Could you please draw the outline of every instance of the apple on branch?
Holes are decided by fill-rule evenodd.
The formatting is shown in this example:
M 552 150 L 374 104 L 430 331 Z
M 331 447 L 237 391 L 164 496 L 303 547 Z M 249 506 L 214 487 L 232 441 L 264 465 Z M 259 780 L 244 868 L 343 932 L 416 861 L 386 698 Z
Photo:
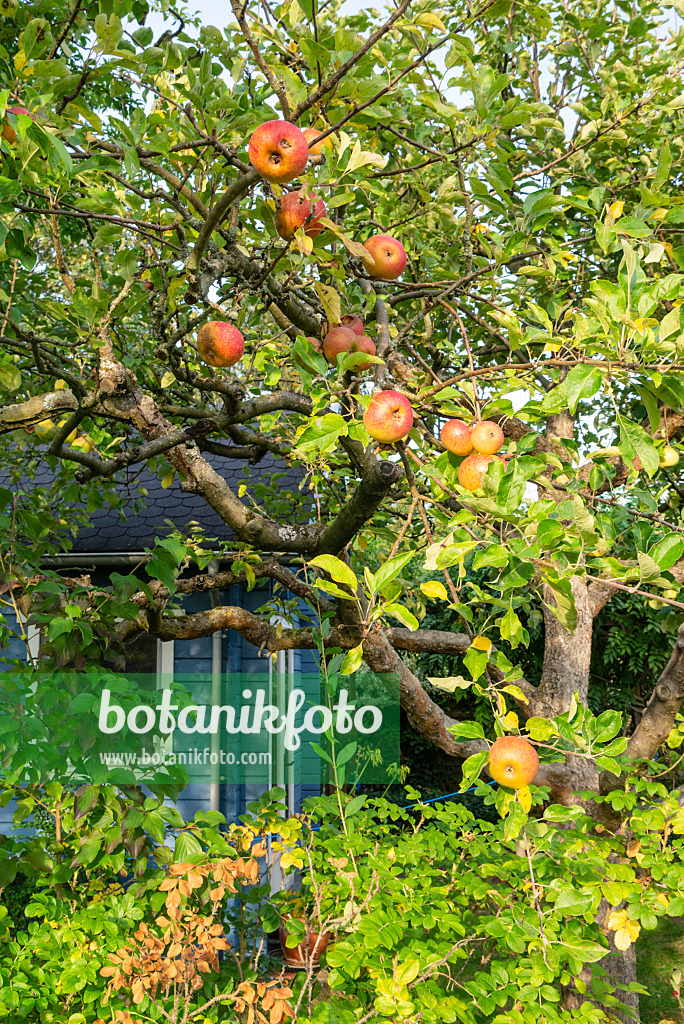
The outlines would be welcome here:
M 382 443 L 391 444 L 404 439 L 409 433 L 413 425 L 413 412 L 412 407 L 405 395 L 394 390 L 385 390 L 374 395 L 363 417 L 364 426 L 371 437 Z
M 372 340 L 364 335 L 358 335 L 346 327 L 338 326 L 328 330 L 323 343 L 323 353 L 327 361 L 332 365 L 336 365 L 338 355 L 342 353 L 352 353 L 359 352 L 375 356 L 376 348 Z M 366 370 L 372 365 L 369 363 L 360 363 L 354 369 Z
M 500 450 L 504 442 L 504 435 L 500 427 L 494 421 L 486 420 L 478 423 L 473 426 L 471 432 L 471 439 L 472 445 L 475 451 L 483 455 L 493 455 Z
M 303 129 L 302 133 L 306 139 L 309 147 L 309 158 L 314 165 L 322 165 L 325 161 L 325 156 L 324 149 L 332 150 L 333 146 L 332 136 L 327 136 L 319 142 L 315 141 L 320 138 L 320 131 L 310 127 Z
M 493 779 L 501 785 L 516 790 L 524 788 L 534 781 L 539 769 L 539 760 L 536 750 L 524 737 L 514 736 L 504 736 L 496 739 L 489 750 L 489 773 Z
M 488 466 L 495 458 L 499 461 L 504 461 L 493 455 L 485 455 L 478 452 L 474 452 L 465 458 L 460 465 L 458 471 L 458 479 L 461 486 L 470 491 L 475 491 L 480 489 L 482 485 L 482 476 L 486 471 Z
M 303 228 L 306 235 L 313 238 L 320 234 L 324 227 L 317 218 L 326 217 L 326 208 L 323 201 L 314 197 L 311 200 L 305 197 L 303 191 L 299 190 L 287 193 L 280 198 L 275 217 L 275 224 L 277 232 L 284 241 L 292 241 L 298 228 Z
M 473 450 L 473 446 L 471 434 L 471 427 L 461 420 L 453 418 L 449 420 L 443 427 L 441 431 L 441 440 L 445 448 L 452 453 L 461 456 L 468 456 Z
M 200 355 L 204 362 L 214 367 L 231 367 L 241 359 L 244 352 L 245 342 L 242 333 L 233 325 L 223 321 L 214 321 L 203 324 L 199 331 L 197 342 Z
M 371 278 L 391 281 L 399 278 L 406 267 L 407 257 L 405 250 L 399 241 L 391 236 L 384 234 L 378 234 L 368 239 L 363 245 L 372 258 L 372 262 L 361 258 L 366 271 Z
M 365 334 L 365 329 L 362 320 L 357 316 L 353 314 L 347 314 L 342 317 L 339 325 L 333 325 L 336 326 L 342 326 L 350 330 L 357 335 L 362 336 Z
M 308 143 L 302 131 L 291 123 L 279 120 L 273 120 L 264 123 L 256 129 L 250 140 L 248 153 L 250 162 L 263 178 L 271 183 L 282 184 L 293 180 L 305 169 L 309 155 Z
M 676 449 L 669 445 L 666 445 L 662 450 L 660 454 L 660 468 L 671 468 L 675 466 L 679 463 L 679 454 Z

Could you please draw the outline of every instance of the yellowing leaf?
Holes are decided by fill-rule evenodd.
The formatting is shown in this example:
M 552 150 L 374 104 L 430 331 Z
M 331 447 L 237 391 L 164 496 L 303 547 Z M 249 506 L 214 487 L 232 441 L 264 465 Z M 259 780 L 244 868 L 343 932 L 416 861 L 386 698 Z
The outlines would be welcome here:
M 161 380 L 160 384 L 161 388 L 166 388 L 175 382 L 176 378 L 174 373 L 170 370 L 167 370 L 164 374 Z
M 431 12 L 426 12 L 418 15 L 415 19 L 415 23 L 421 27 L 434 28 L 444 33 L 448 31 L 438 16 Z
M 610 930 L 616 930 L 622 927 L 627 922 L 628 918 L 627 912 L 623 909 L 618 911 L 612 911 L 607 922 L 607 928 Z
M 532 803 L 532 798 L 529 786 L 525 786 L 517 790 L 518 799 L 523 809 L 527 813 L 529 813 Z
M 447 692 L 453 693 L 457 689 L 466 689 L 470 687 L 473 681 L 460 676 L 450 677 L 428 677 L 428 681 L 437 688 Z
M 357 139 L 354 145 L 346 170 L 348 174 L 368 164 L 382 168 L 386 165 L 388 158 L 369 151 L 362 151 L 360 144 Z
M 507 730 L 518 730 L 519 720 L 517 714 L 511 711 L 506 714 L 501 720 L 501 725 Z
M 609 208 L 609 210 L 614 219 L 618 219 L 622 214 L 624 210 L 624 205 L 625 205 L 623 201 L 615 201 Z
M 348 651 L 340 668 L 340 675 L 348 675 L 356 672 L 361 665 L 363 658 L 363 643 L 360 643 L 358 646 Z
M 629 932 L 626 928 L 621 928 L 616 931 L 614 938 L 615 947 L 621 951 L 626 951 L 630 946 L 632 942 Z
M 340 323 L 342 315 L 341 312 L 341 301 L 340 296 L 334 288 L 316 280 L 314 283 L 315 290 L 324 308 L 326 315 L 331 323 Z
M 438 581 L 427 581 L 420 584 L 420 588 L 423 594 L 429 598 L 433 598 L 443 600 L 448 600 L 448 594 L 444 585 Z
M 488 652 L 491 650 L 492 644 L 491 640 L 483 636 L 476 636 L 472 641 L 470 647 L 482 651 Z
M 164 490 L 170 488 L 173 482 L 174 478 L 174 470 L 171 470 L 161 481 L 161 486 Z
M 504 692 L 508 693 L 518 700 L 526 704 L 530 703 L 521 688 L 516 685 L 510 684 L 502 688 Z

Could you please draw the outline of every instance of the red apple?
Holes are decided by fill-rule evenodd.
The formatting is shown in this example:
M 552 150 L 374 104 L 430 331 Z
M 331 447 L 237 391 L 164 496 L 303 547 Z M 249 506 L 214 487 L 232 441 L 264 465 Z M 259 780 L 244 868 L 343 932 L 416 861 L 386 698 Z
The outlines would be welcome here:
M 471 427 L 461 420 L 455 418 L 448 421 L 443 427 L 441 431 L 441 440 L 448 451 L 460 456 L 465 456 L 470 454 L 473 450 L 473 446 L 471 438 Z
M 306 235 L 313 238 L 322 232 L 323 226 L 316 218 L 326 216 L 326 208 L 323 201 L 314 197 L 312 201 L 304 197 L 301 191 L 293 191 L 281 196 L 275 217 L 276 229 L 281 238 L 289 242 L 294 238 L 296 230 L 303 227 Z
M 361 336 L 355 335 L 355 340 L 349 351 L 352 352 L 358 352 L 372 355 L 376 355 L 376 347 L 373 341 L 366 336 Z M 361 371 L 367 371 L 373 364 L 369 362 L 356 364 L 353 369 Z
M 341 325 L 351 330 L 356 334 L 360 336 L 364 336 L 364 326 L 362 320 L 357 316 L 353 314 L 347 314 L 341 318 Z
M 488 464 L 494 460 L 495 456 L 482 454 L 477 452 L 474 452 L 467 456 L 460 465 L 458 471 L 458 478 L 459 482 L 466 490 L 475 491 L 479 489 L 482 485 L 482 475 L 486 470 Z
M 200 329 L 198 335 L 198 348 L 201 358 L 208 364 L 214 367 L 230 367 L 239 361 L 244 353 L 245 343 L 242 333 L 231 324 L 222 321 L 206 322 Z
M 471 435 L 472 445 L 475 450 L 481 454 L 486 455 L 492 455 L 499 451 L 504 442 L 504 435 L 500 427 L 492 421 L 486 420 L 478 423 L 472 427 Z
M 501 785 L 517 790 L 525 787 L 535 780 L 539 767 L 539 760 L 536 750 L 525 738 L 517 736 L 504 736 L 496 739 L 489 751 L 489 772 L 492 778 Z
M 0 133 L 10 144 L 14 144 L 17 139 L 16 131 L 8 121 L 3 121 Z M 6 107 L 6 113 L 10 113 L 16 115 L 32 116 L 27 108 L 23 106 Z
M 325 161 L 324 149 L 333 150 L 332 136 L 327 136 L 320 142 L 315 142 L 320 136 L 320 130 L 313 128 L 306 128 L 301 131 L 306 139 L 309 146 L 309 158 L 313 164 L 322 165 Z
M 337 361 L 337 356 L 341 353 L 350 351 L 357 338 L 353 332 L 345 327 L 340 326 L 331 328 L 326 335 L 323 344 L 323 353 L 326 359 L 330 364 L 335 365 Z
M 307 141 L 300 129 L 287 121 L 273 120 L 264 123 L 255 130 L 249 142 L 249 159 L 251 164 L 267 181 L 280 184 L 291 181 L 303 171 L 307 164 L 309 152 Z
M 391 236 L 382 234 L 370 237 L 363 245 L 373 258 L 374 263 L 363 261 L 368 275 L 373 279 L 394 280 L 400 277 L 405 268 L 407 260 L 406 252 L 400 242 Z
M 406 396 L 399 392 L 392 390 L 385 390 L 374 395 L 363 417 L 364 426 L 370 435 L 376 440 L 387 444 L 396 442 L 406 437 L 409 433 L 413 424 L 413 410 Z

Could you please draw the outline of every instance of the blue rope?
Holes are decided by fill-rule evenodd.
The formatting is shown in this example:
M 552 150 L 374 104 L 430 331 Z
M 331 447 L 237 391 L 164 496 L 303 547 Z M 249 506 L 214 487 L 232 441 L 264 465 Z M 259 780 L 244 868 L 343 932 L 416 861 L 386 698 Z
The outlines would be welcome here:
M 472 786 L 468 789 L 462 792 L 458 791 L 421 801 L 402 806 L 400 809 L 411 809 L 415 807 L 448 799 L 455 796 L 465 795 L 467 793 L 475 791 L 478 787 L 477 784 Z M 323 826 L 313 826 L 310 831 L 315 831 L 320 830 Z M 494 780 L 484 785 L 491 786 L 496 785 Z M 358 791 L 358 783 L 357 785 L 357 793 Z

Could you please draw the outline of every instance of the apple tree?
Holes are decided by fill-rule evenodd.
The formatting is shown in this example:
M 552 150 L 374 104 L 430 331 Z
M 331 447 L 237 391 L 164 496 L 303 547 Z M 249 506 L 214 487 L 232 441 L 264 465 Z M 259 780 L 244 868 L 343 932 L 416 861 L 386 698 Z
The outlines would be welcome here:
M 159 2 L 168 27 L 159 37 L 145 22 L 155 5 L 144 0 L 7 3 L 0 10 L 2 92 L 0 425 L 4 470 L 17 478 L 45 459 L 55 472 L 54 489 L 19 501 L 4 489 L 2 593 L 19 614 L 65 623 L 47 630 L 41 654 L 47 665 L 92 665 L 137 632 L 177 640 L 231 627 L 265 652 L 318 646 L 344 654 L 343 673 L 361 665 L 399 676 L 402 706 L 413 729 L 453 758 L 466 759 L 465 786 L 486 767 L 488 743 L 478 725 L 452 721 L 414 670 L 421 654 L 442 653 L 464 659 L 458 685 L 471 685 L 491 705 L 498 735 L 526 734 L 539 748 L 537 784 L 555 805 L 586 808 L 602 830 L 627 827 L 608 795 L 623 786 L 627 763 L 649 770 L 674 727 L 684 695 L 682 487 L 676 445 L 684 420 L 682 297 L 684 292 L 681 65 L 684 41 L 671 16 L 681 5 L 502 0 L 442 4 L 404 0 L 392 8 L 343 15 L 337 0 L 237 4 L 218 27 Z M 145 587 L 116 581 L 105 592 L 87 577 L 47 579 L 40 563 L 97 504 L 113 499 L 116 474 L 147 464 L 170 490 L 199 495 L 231 529 L 230 568 L 209 576 L 195 537 L 181 537 L 152 553 Z M 594 619 L 621 591 L 658 605 L 673 652 L 634 731 L 624 738 L 616 711 L 595 718 L 586 710 Z M 204 613 L 179 614 L 181 597 L 257 578 L 278 583 L 286 617 L 288 594 L 309 607 L 311 620 L 275 627 L 271 615 L 219 604 Z M 301 472 L 301 492 L 288 496 L 231 491 L 220 471 L 221 459 L 257 466 L 268 454 Z M 440 437 L 451 420 L 497 424 L 504 436 L 498 457 L 469 478 Z M 312 128 L 320 151 L 272 175 L 249 139 L 270 121 L 286 122 L 291 140 Z M 398 392 L 413 413 L 411 429 L 392 441 L 363 414 L 384 392 Z M 542 614 L 544 626 L 543 671 L 538 685 L 525 679 L 508 656 L 528 640 L 529 616 Z M 207 324 L 245 339 L 244 354 L 217 366 L 203 360 L 197 334 Z M 325 355 L 325 335 L 347 317 L 357 317 L 372 346 Z M 362 245 L 379 234 L 398 241 L 407 258 L 402 276 Z M 428 601 L 459 617 L 458 630 L 421 629 Z M 528 808 L 505 792 L 500 805 L 519 826 Z M 294 190 L 307 216 L 286 221 Z

